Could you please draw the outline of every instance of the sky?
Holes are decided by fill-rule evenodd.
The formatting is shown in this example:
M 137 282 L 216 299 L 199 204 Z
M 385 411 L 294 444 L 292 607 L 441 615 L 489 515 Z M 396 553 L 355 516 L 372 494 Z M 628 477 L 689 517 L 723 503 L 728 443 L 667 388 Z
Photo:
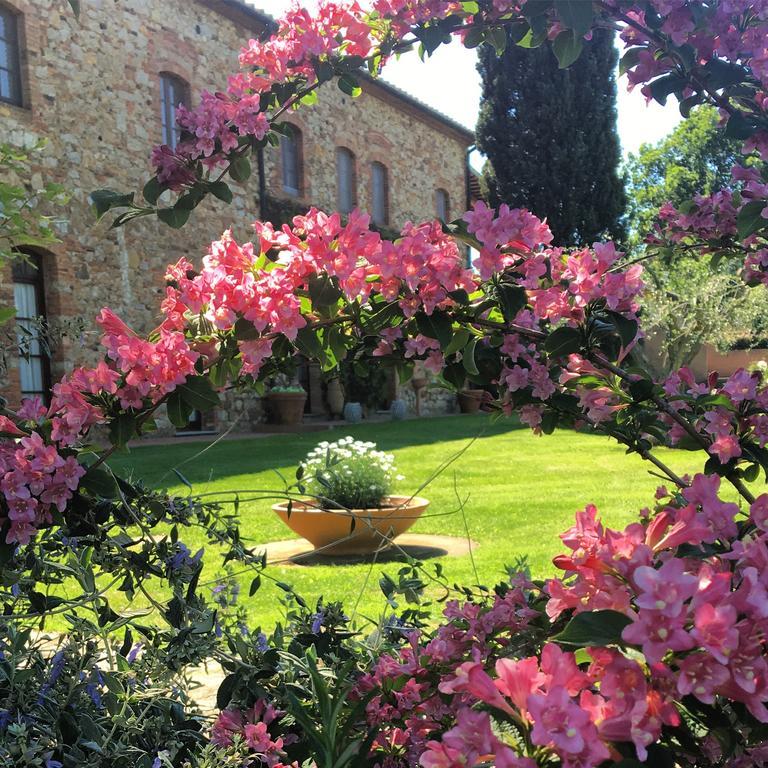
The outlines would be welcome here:
M 456 40 L 448 46 L 441 46 L 426 62 L 421 62 L 414 51 L 389 62 L 382 71 L 384 79 L 469 128 L 474 129 L 477 117 L 480 97 L 480 80 L 475 67 L 476 51 L 466 49 Z M 665 107 L 653 102 L 647 106 L 638 89 L 628 93 L 626 78 L 620 78 L 618 85 L 618 130 L 624 153 L 635 152 L 643 142 L 655 142 L 667 135 L 681 120 L 675 98 L 670 98 Z M 252 4 L 273 16 L 278 16 L 291 4 L 292 0 L 258 0 Z

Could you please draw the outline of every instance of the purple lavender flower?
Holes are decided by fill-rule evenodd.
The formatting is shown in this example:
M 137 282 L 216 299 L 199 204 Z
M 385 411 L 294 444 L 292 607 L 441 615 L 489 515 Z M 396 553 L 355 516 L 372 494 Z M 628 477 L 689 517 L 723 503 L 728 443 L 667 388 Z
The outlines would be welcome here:
M 324 612 L 320 612 L 312 615 L 311 633 L 315 634 L 319 634 L 320 630 L 323 625 L 325 616 Z
M 41 688 L 36 704 L 41 705 L 44 703 L 45 697 L 57 682 L 63 671 L 66 661 L 65 653 L 63 649 L 57 652 L 52 658 L 51 663 L 51 670 L 48 678 Z
M 133 645 L 127 656 L 127 660 L 129 664 L 133 664 L 136 660 L 139 653 L 143 647 L 143 642 L 138 642 Z
M 199 549 L 193 556 L 188 548 L 183 542 L 178 542 L 175 554 L 167 559 L 167 564 L 172 571 L 178 571 L 185 567 L 189 567 L 193 568 L 199 565 L 204 553 L 204 548 Z

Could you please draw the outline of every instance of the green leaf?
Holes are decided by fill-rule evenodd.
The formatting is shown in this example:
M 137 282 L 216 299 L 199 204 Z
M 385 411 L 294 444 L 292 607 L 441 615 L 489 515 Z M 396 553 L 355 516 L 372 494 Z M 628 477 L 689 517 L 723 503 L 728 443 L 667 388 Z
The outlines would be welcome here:
M 459 328 L 453 335 L 451 341 L 445 349 L 443 354 L 447 357 L 457 352 L 466 346 L 471 336 L 470 331 L 464 328 Z
M 760 230 L 768 227 L 768 219 L 763 218 L 762 212 L 768 205 L 768 201 L 760 200 L 753 200 L 746 204 L 739 212 L 737 218 L 737 225 L 738 237 L 743 240 Z
M 450 343 L 453 335 L 452 322 L 451 318 L 444 312 L 436 310 L 431 315 L 427 315 L 423 312 L 417 313 L 415 317 L 416 326 L 420 333 L 426 337 L 438 340 L 442 349 L 446 349 Z
M 166 402 L 166 407 L 168 418 L 175 427 L 182 429 L 187 426 L 193 409 L 189 406 L 181 395 L 178 390 L 171 393 Z
M 649 399 L 653 394 L 655 387 L 653 381 L 646 379 L 640 379 L 632 382 L 629 386 L 630 394 L 635 402 L 640 403 Z
M 210 410 L 218 404 L 220 399 L 218 394 L 214 390 L 208 378 L 203 376 L 194 376 L 188 377 L 185 382 L 177 387 L 177 390 L 183 399 L 193 410 L 206 411 Z
M 132 206 L 134 199 L 134 193 L 122 193 L 108 189 L 94 190 L 90 195 L 91 205 L 98 219 L 102 218 L 111 208 Z
M 443 379 L 457 391 L 463 390 L 466 380 L 466 372 L 462 363 L 452 363 L 444 367 L 442 374 Z
M 362 90 L 355 78 L 348 74 L 343 74 L 338 81 L 338 87 L 346 94 L 354 98 L 358 97 L 362 92 Z
M 573 353 L 577 353 L 581 348 L 582 338 L 579 330 L 568 326 L 564 326 L 554 330 L 545 340 L 544 349 L 553 358 L 563 357 Z
M 475 351 L 478 341 L 478 337 L 473 337 L 465 347 L 462 353 L 462 364 L 469 375 L 479 375 L 479 370 L 475 361 Z
M 217 181 L 209 185 L 209 191 L 218 199 L 228 204 L 232 202 L 233 198 L 233 194 L 228 184 L 223 181 Z
M 229 174 L 232 179 L 237 182 L 240 183 L 247 181 L 251 174 L 251 165 L 249 161 L 246 157 L 239 157 L 231 163 L 229 170 Z
M 313 306 L 318 307 L 327 307 L 336 304 L 343 294 L 339 289 L 330 276 L 325 274 L 321 275 L 312 275 L 309 280 L 308 287 L 310 296 Z
M 582 37 L 590 31 L 593 19 L 593 9 L 592 2 L 588 0 L 555 0 L 555 8 L 562 23 L 565 28 L 573 30 L 577 35 Z
M 252 597 L 257 592 L 261 585 L 261 579 L 260 575 L 256 575 L 252 581 L 249 590 L 249 596 Z
M 583 647 L 594 646 L 598 647 L 622 643 L 621 634 L 625 627 L 632 623 L 631 619 L 624 614 L 611 610 L 601 610 L 580 613 L 574 616 L 562 632 L 553 638 L 558 643 Z
M 81 5 L 80 0 L 67 0 L 74 13 L 77 18 L 79 18 L 81 10 Z
M 760 472 L 760 464 L 751 464 L 742 470 L 744 479 L 748 482 L 754 482 L 758 479 Z
M 319 60 L 312 63 L 319 83 L 321 84 L 332 79 L 334 75 L 334 70 L 332 65 L 327 61 L 319 61 Z
M 125 445 L 133 436 L 136 430 L 136 419 L 133 414 L 125 413 L 121 413 L 111 422 L 109 431 L 111 444 L 121 447 Z
M 118 494 L 118 487 L 115 479 L 112 473 L 106 469 L 99 467 L 87 469 L 86 473 L 81 480 L 80 487 L 88 491 L 93 495 L 107 499 L 117 498 Z
M 8 322 L 14 318 L 16 314 L 16 309 L 13 307 L 0 307 L 0 326 Z
M 622 346 L 626 349 L 636 338 L 638 330 L 638 323 L 634 319 L 628 318 L 618 312 L 608 311 L 607 313 L 613 321 L 613 324 L 621 340 Z
M 740 140 L 745 140 L 752 136 L 758 129 L 758 125 L 741 112 L 736 112 L 729 116 L 725 127 L 724 134 L 726 137 Z
M 572 65 L 578 58 L 583 48 L 583 37 L 579 35 L 572 30 L 563 30 L 556 38 L 552 44 L 553 51 L 558 61 L 559 68 L 564 69 Z
M 689 118 L 691 114 L 692 109 L 703 102 L 703 97 L 697 93 L 680 101 L 679 106 L 679 110 L 682 117 Z
M 682 91 L 687 85 L 687 80 L 676 74 L 668 74 L 658 78 L 650 83 L 651 96 L 661 105 L 665 105 L 669 95 L 678 92 L 682 95 Z
M 518 313 L 527 305 L 528 299 L 526 290 L 523 287 L 509 284 L 499 284 L 496 290 L 501 311 L 506 322 L 513 322 Z
M 488 30 L 487 39 L 493 46 L 497 56 L 501 56 L 504 52 L 507 42 L 507 38 L 506 33 L 503 27 L 494 27 Z
M 298 332 L 294 343 L 299 352 L 312 360 L 321 361 L 325 360 L 325 353 L 317 331 L 307 326 L 303 326 Z
M 191 215 L 191 210 L 185 207 L 180 208 L 175 206 L 171 208 L 162 208 L 157 211 L 157 216 L 162 222 L 175 229 L 181 229 L 186 223 Z
M 464 47 L 468 49 L 473 49 L 479 46 L 485 40 L 485 30 L 478 27 L 470 27 L 464 37 L 463 42 Z
M 244 318 L 238 318 L 233 327 L 234 334 L 236 339 L 242 341 L 249 341 L 261 338 L 261 335 L 252 322 Z
M 645 51 L 647 48 L 640 46 L 628 48 L 622 57 L 619 64 L 619 73 L 621 77 L 623 75 L 629 70 L 638 64 L 641 52 Z
M 747 80 L 749 72 L 746 68 L 736 63 L 726 61 L 722 59 L 712 58 L 703 67 L 704 75 L 707 85 L 713 90 L 719 90 Z
M 154 176 L 148 180 L 144 186 L 142 194 L 145 200 L 151 205 L 155 205 L 161 194 L 165 191 L 165 187 L 161 185 L 157 177 Z

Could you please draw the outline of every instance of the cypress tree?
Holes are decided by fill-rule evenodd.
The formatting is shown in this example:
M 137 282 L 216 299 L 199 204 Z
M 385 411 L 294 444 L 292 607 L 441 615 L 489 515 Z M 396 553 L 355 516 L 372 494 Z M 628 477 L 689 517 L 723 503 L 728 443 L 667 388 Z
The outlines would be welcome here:
M 492 205 L 506 203 L 513 207 L 526 207 L 540 217 L 546 217 L 558 245 L 589 244 L 605 235 L 621 241 L 625 235 L 623 220 L 626 201 L 623 180 L 619 171 L 621 155 L 616 125 L 616 51 L 611 30 L 595 30 L 576 63 L 567 69 L 560 69 L 549 44 L 533 49 L 522 48 L 509 41 L 501 57 L 487 44 L 480 50 L 478 67 L 482 80 L 482 99 L 477 131 L 477 146 L 488 158 L 482 184 Z

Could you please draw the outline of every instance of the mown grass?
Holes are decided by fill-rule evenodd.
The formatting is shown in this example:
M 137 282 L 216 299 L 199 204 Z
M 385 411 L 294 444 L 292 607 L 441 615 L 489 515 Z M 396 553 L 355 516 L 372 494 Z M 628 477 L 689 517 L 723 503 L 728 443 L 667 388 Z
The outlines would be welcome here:
M 431 499 L 429 513 L 411 531 L 471 538 L 479 544 L 473 556 L 447 557 L 440 559 L 450 582 L 493 584 L 504 576 L 504 567 L 525 556 L 534 577 L 554 575 L 551 558 L 562 549 L 557 535 L 571 525 L 575 511 L 594 502 L 608 526 L 621 526 L 635 519 L 639 510 L 652 502 L 653 491 L 661 482 L 648 473 L 649 465 L 606 438 L 567 431 L 541 438 L 507 420 L 497 421 L 483 415 L 342 426 L 331 432 L 274 436 L 221 442 L 208 449 L 200 442 L 137 447 L 109 462 L 115 471 L 142 479 L 146 484 L 186 495 L 189 491 L 172 470 L 177 467 L 197 494 L 217 494 L 238 489 L 246 500 L 249 491 L 280 490 L 283 484 L 278 474 L 292 479 L 298 462 L 317 441 L 349 435 L 377 442 L 381 449 L 393 452 L 404 479 L 397 490 L 410 494 L 429 481 L 421 494 Z M 378 584 L 382 572 L 395 574 L 402 563 L 391 562 L 268 567 L 269 576 L 292 585 L 309 603 L 321 596 L 358 606 L 360 616 L 378 617 L 386 606 Z M 292 534 L 275 516 L 268 501 L 242 501 L 239 508 L 242 536 L 251 545 L 292 538 Z M 272 626 L 282 615 L 281 591 L 268 582 L 251 598 L 247 593 L 253 574 L 241 574 L 241 595 L 252 625 Z M 661 449 L 657 454 L 679 473 L 698 471 L 701 455 Z M 194 551 L 205 542 L 197 531 L 183 531 L 181 538 Z M 208 549 L 206 579 L 215 579 L 215 554 Z M 460 453 L 458 458 L 433 479 L 436 469 Z

